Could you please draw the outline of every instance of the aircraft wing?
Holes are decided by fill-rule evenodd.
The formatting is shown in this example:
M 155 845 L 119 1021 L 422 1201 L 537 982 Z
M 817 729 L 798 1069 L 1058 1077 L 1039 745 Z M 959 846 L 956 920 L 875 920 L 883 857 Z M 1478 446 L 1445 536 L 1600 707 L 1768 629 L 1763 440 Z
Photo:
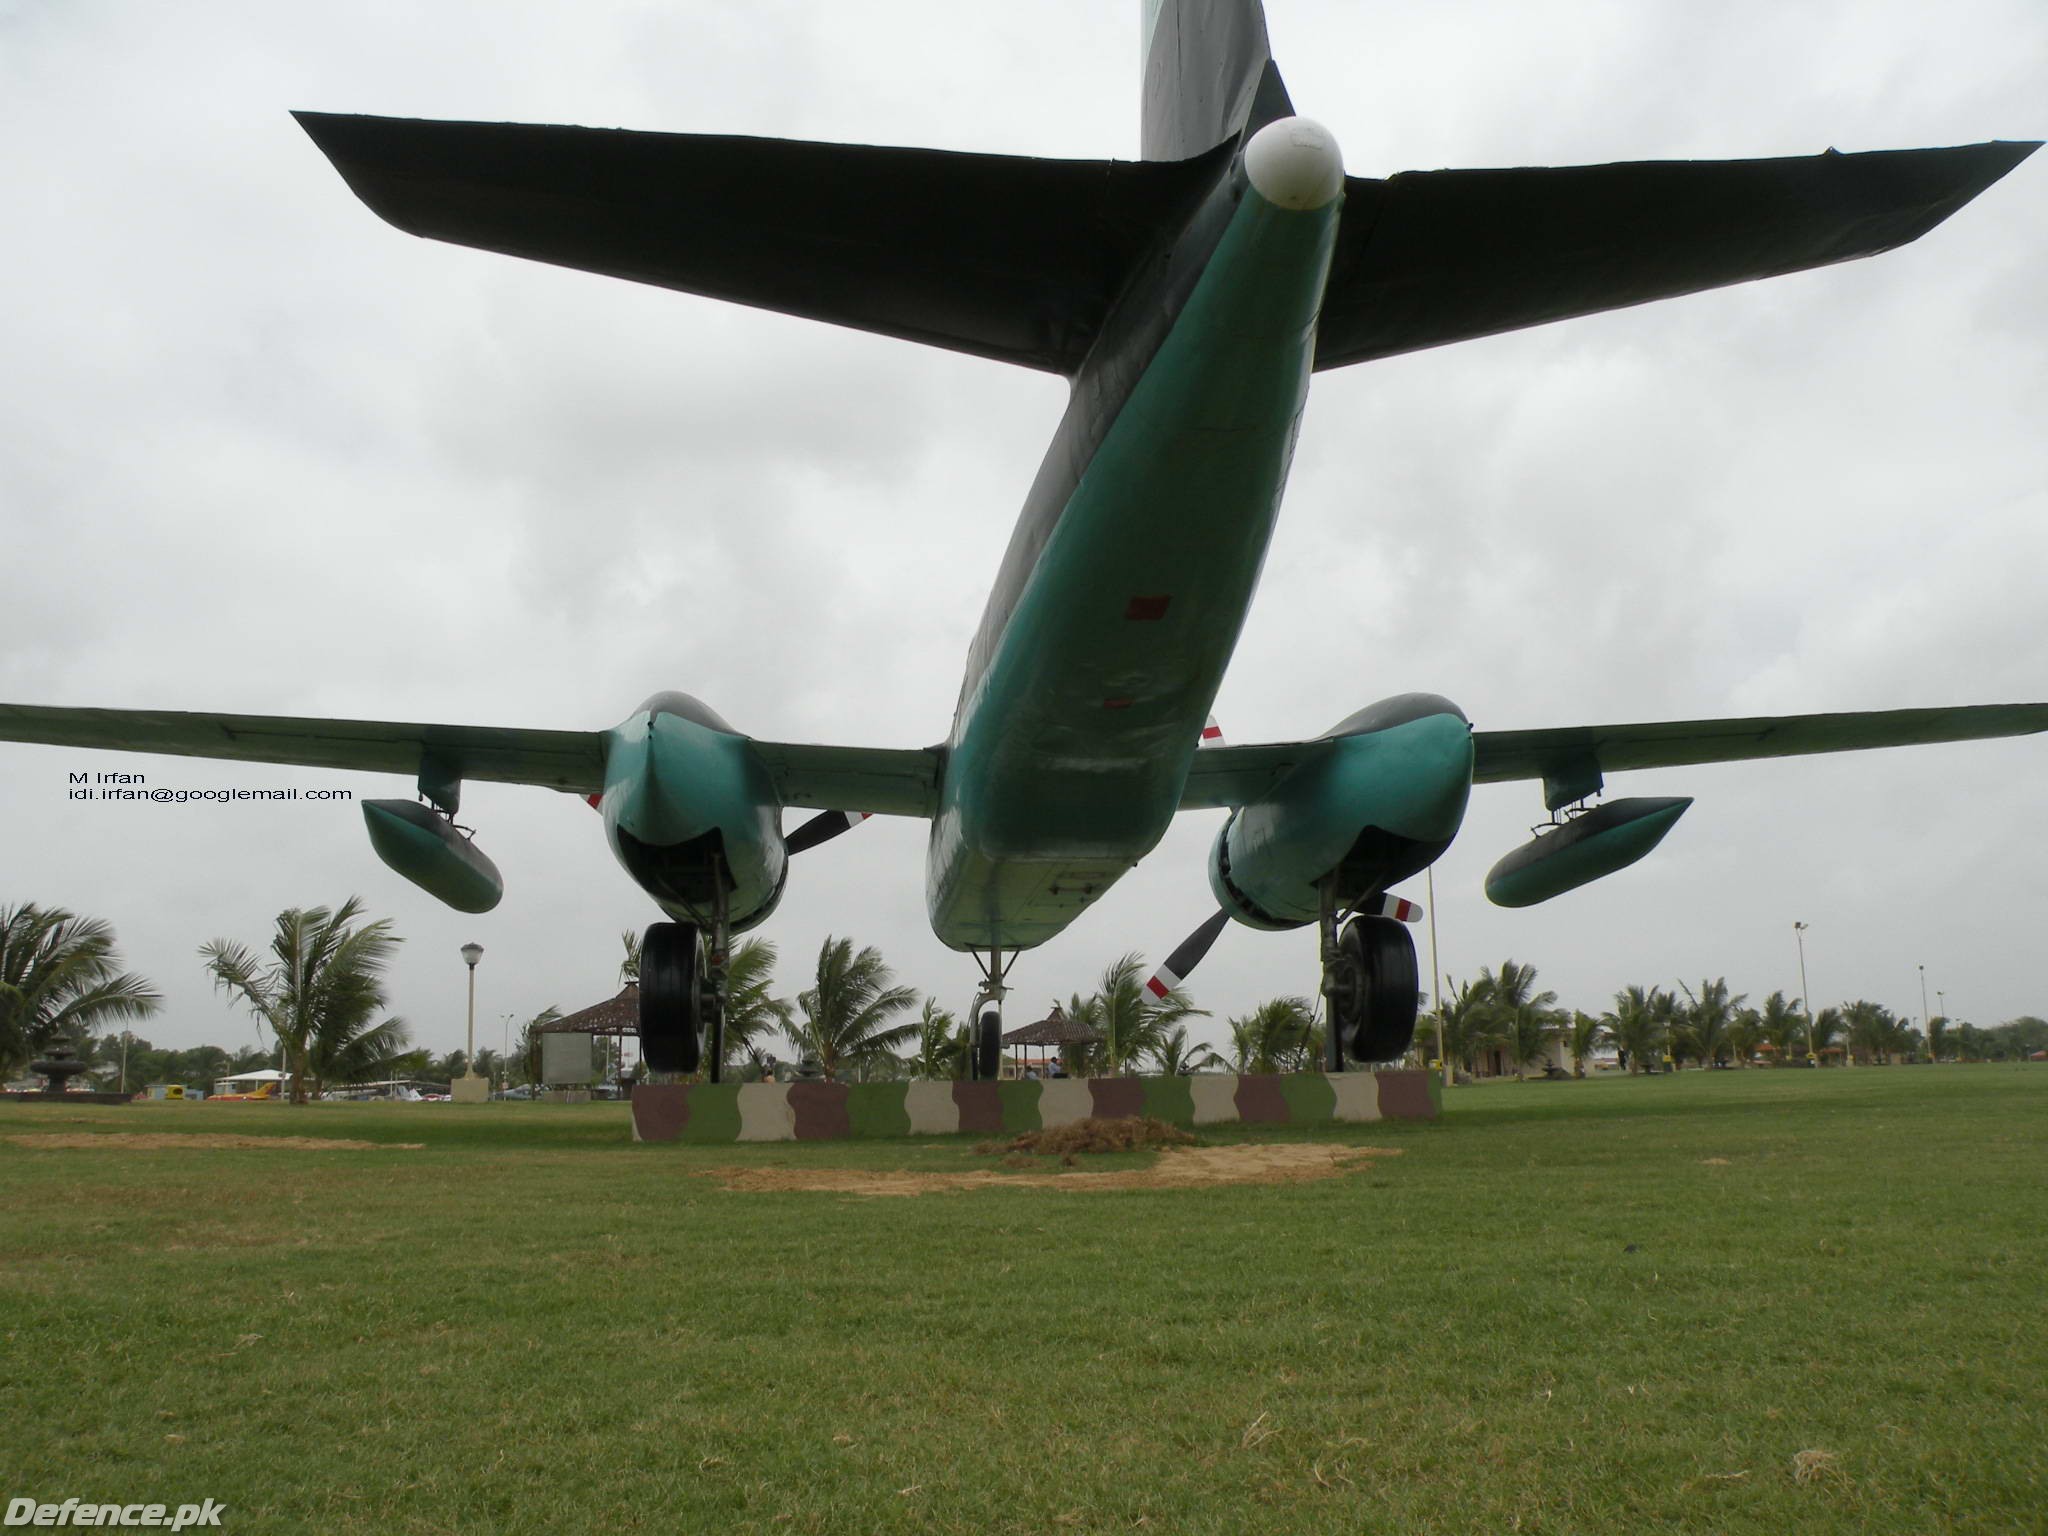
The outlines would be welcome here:
M 2038 148 L 2038 143 L 1998 141 L 1960 147 L 1718 162 L 1639 162 L 1580 167 L 1408 172 L 1386 179 L 1346 178 L 1346 202 L 1321 317 L 1315 367 L 1325 369 L 1872 255 L 1912 241 L 1947 218 Z
M 360 198 L 384 219 L 408 233 L 805 317 L 1056 372 L 1076 370 L 1133 269 L 1177 208 L 1206 190 L 1217 162 L 1213 155 L 1180 162 L 1073 161 L 745 137 L 302 113 L 297 118 Z
M 2048 730 L 2048 704 L 2028 703 L 1556 728 L 1531 730 L 1475 732 L 1475 783 L 1544 778 L 1562 781 L 1589 766 L 1607 772 L 2017 736 Z
M 1203 748 L 1195 753 L 1179 804 L 1179 810 L 1233 808 L 1261 798 L 1293 770 L 1320 755 L 1330 745 L 1331 737 L 1299 742 L 1239 745 L 1231 744 Z
M 1588 771 L 1609 772 L 2017 736 L 2048 731 L 2048 702 L 1590 726 L 1474 733 L 1474 783 L 1543 779 L 1563 784 L 1586 777 Z M 1213 747 L 1195 754 L 1179 809 L 1234 808 L 1260 798 L 1296 768 L 1312 760 L 1331 743 L 1328 737 L 1298 742 Z
M 0 704 L 0 741 L 389 773 L 413 777 L 420 774 L 423 755 L 431 754 L 438 769 L 452 778 L 533 785 L 587 795 L 605 790 L 605 732 Z M 906 750 L 779 743 L 754 740 L 751 744 L 766 766 L 785 805 L 928 817 L 936 811 L 940 753 L 936 748 Z
M 889 749 L 781 743 L 753 740 L 750 745 L 765 764 L 785 806 L 831 810 L 846 810 L 929 818 L 936 814 L 941 762 L 940 749 Z
M 425 754 L 456 778 L 535 785 L 584 794 L 604 789 L 604 733 L 476 726 L 0 704 L 0 739 L 84 748 L 419 775 Z

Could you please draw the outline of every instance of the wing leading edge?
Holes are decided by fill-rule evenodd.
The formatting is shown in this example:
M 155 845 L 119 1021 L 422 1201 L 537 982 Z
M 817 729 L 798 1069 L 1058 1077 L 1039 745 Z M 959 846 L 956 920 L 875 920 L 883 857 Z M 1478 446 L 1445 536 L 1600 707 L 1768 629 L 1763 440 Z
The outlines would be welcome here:
M 1474 783 L 1540 780 L 1563 787 L 1611 772 L 2009 737 L 2048 731 L 2048 702 L 1568 727 L 1474 733 Z M 1329 745 L 1330 737 L 1297 742 L 1215 747 L 1195 755 L 1180 804 L 1182 810 L 1236 807 L 1262 797 L 1298 766 L 1313 760 Z
M 235 761 L 281 764 L 420 776 L 430 760 L 438 777 L 531 785 L 587 795 L 605 790 L 606 732 L 205 713 L 193 713 L 0 704 L 0 740 Z M 935 804 L 941 756 L 937 749 L 888 749 L 750 741 L 786 806 L 860 810 L 908 816 L 931 816 Z
M 0 740 L 226 760 L 419 775 L 427 758 L 453 778 L 534 785 L 583 794 L 600 792 L 604 786 L 605 733 L 479 726 L 0 704 Z

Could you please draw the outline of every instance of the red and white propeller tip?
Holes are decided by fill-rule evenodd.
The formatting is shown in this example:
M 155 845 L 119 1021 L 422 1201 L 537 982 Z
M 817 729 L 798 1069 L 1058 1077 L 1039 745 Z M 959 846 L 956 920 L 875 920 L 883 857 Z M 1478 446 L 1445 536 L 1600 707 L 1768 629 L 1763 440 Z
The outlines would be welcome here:
M 1162 999 L 1181 985 L 1213 945 L 1228 920 L 1228 913 L 1218 910 L 1184 940 L 1146 982 L 1146 988 L 1154 997 Z

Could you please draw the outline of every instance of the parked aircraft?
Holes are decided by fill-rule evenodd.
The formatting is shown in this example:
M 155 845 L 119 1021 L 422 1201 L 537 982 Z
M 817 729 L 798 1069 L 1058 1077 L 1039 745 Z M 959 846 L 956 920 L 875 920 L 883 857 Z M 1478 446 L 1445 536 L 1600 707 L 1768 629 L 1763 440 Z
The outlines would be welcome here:
M 414 234 L 821 320 L 1062 375 L 1071 400 L 1026 500 L 969 651 L 952 726 L 936 746 L 881 749 L 759 741 L 685 693 L 658 693 L 609 730 L 568 730 L 0 705 L 0 739 L 396 773 L 414 778 L 419 797 L 365 802 L 371 844 L 391 867 L 460 911 L 489 910 L 503 893 L 497 870 L 455 820 L 465 779 L 534 784 L 589 797 L 618 860 L 664 912 L 642 948 L 642 1040 L 653 1066 L 717 1072 L 729 940 L 776 909 L 790 859 L 878 813 L 929 819 L 927 895 L 934 934 L 981 964 L 974 1070 L 993 1075 L 1008 973 L 1018 954 L 1058 935 L 1155 846 L 1178 810 L 1228 808 L 1209 860 L 1216 913 L 1161 967 L 1155 990 L 1183 980 L 1225 923 L 1319 930 L 1331 1069 L 1398 1056 L 1412 1034 L 1417 1005 L 1412 903 L 1393 893 L 1452 845 L 1474 783 L 1537 780 L 1551 824 L 1494 868 L 1486 888 L 1504 906 L 1542 901 L 1643 858 L 1691 803 L 1679 797 L 1595 801 L 1612 771 L 2032 733 L 2048 727 L 2042 703 L 1484 732 L 1438 695 L 1403 693 L 1355 711 L 1318 737 L 1276 744 L 1222 745 L 1204 726 L 1245 619 L 1273 530 L 1314 372 L 1874 254 L 1919 238 L 2039 147 L 2025 142 L 1762 160 L 1348 175 L 1335 138 L 1289 100 L 1257 0 L 1147 0 L 1140 161 L 1068 161 L 768 139 L 301 113 L 300 123 L 374 212 Z M 785 834 L 786 808 L 820 813 Z

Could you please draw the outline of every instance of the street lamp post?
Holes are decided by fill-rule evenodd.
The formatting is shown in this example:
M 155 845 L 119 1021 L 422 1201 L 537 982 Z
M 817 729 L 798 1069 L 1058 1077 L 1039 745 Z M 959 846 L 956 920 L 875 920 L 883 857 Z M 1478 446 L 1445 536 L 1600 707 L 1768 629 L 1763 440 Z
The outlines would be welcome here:
M 1922 997 L 1922 1019 L 1923 1035 L 1929 1027 L 1929 1013 L 1927 1001 L 1927 990 L 1925 968 L 1924 963 L 1920 963 L 1918 967 L 1921 993 Z
M 1802 921 L 1795 920 L 1793 924 L 1798 951 L 1801 980 L 1802 1000 L 1808 1025 L 1809 1047 L 1809 1060 L 1815 1067 L 1819 1066 L 1815 1042 L 1813 1013 L 1807 979 L 1803 948 L 1803 934 L 1809 925 Z
M 475 973 L 483 952 L 482 946 L 473 942 L 462 946 L 460 952 L 468 969 L 467 1042 L 464 1077 L 459 1080 L 461 1087 L 451 1084 L 451 1097 L 467 1102 L 482 1101 L 487 1095 L 487 1084 L 476 1074 L 474 1061 Z

